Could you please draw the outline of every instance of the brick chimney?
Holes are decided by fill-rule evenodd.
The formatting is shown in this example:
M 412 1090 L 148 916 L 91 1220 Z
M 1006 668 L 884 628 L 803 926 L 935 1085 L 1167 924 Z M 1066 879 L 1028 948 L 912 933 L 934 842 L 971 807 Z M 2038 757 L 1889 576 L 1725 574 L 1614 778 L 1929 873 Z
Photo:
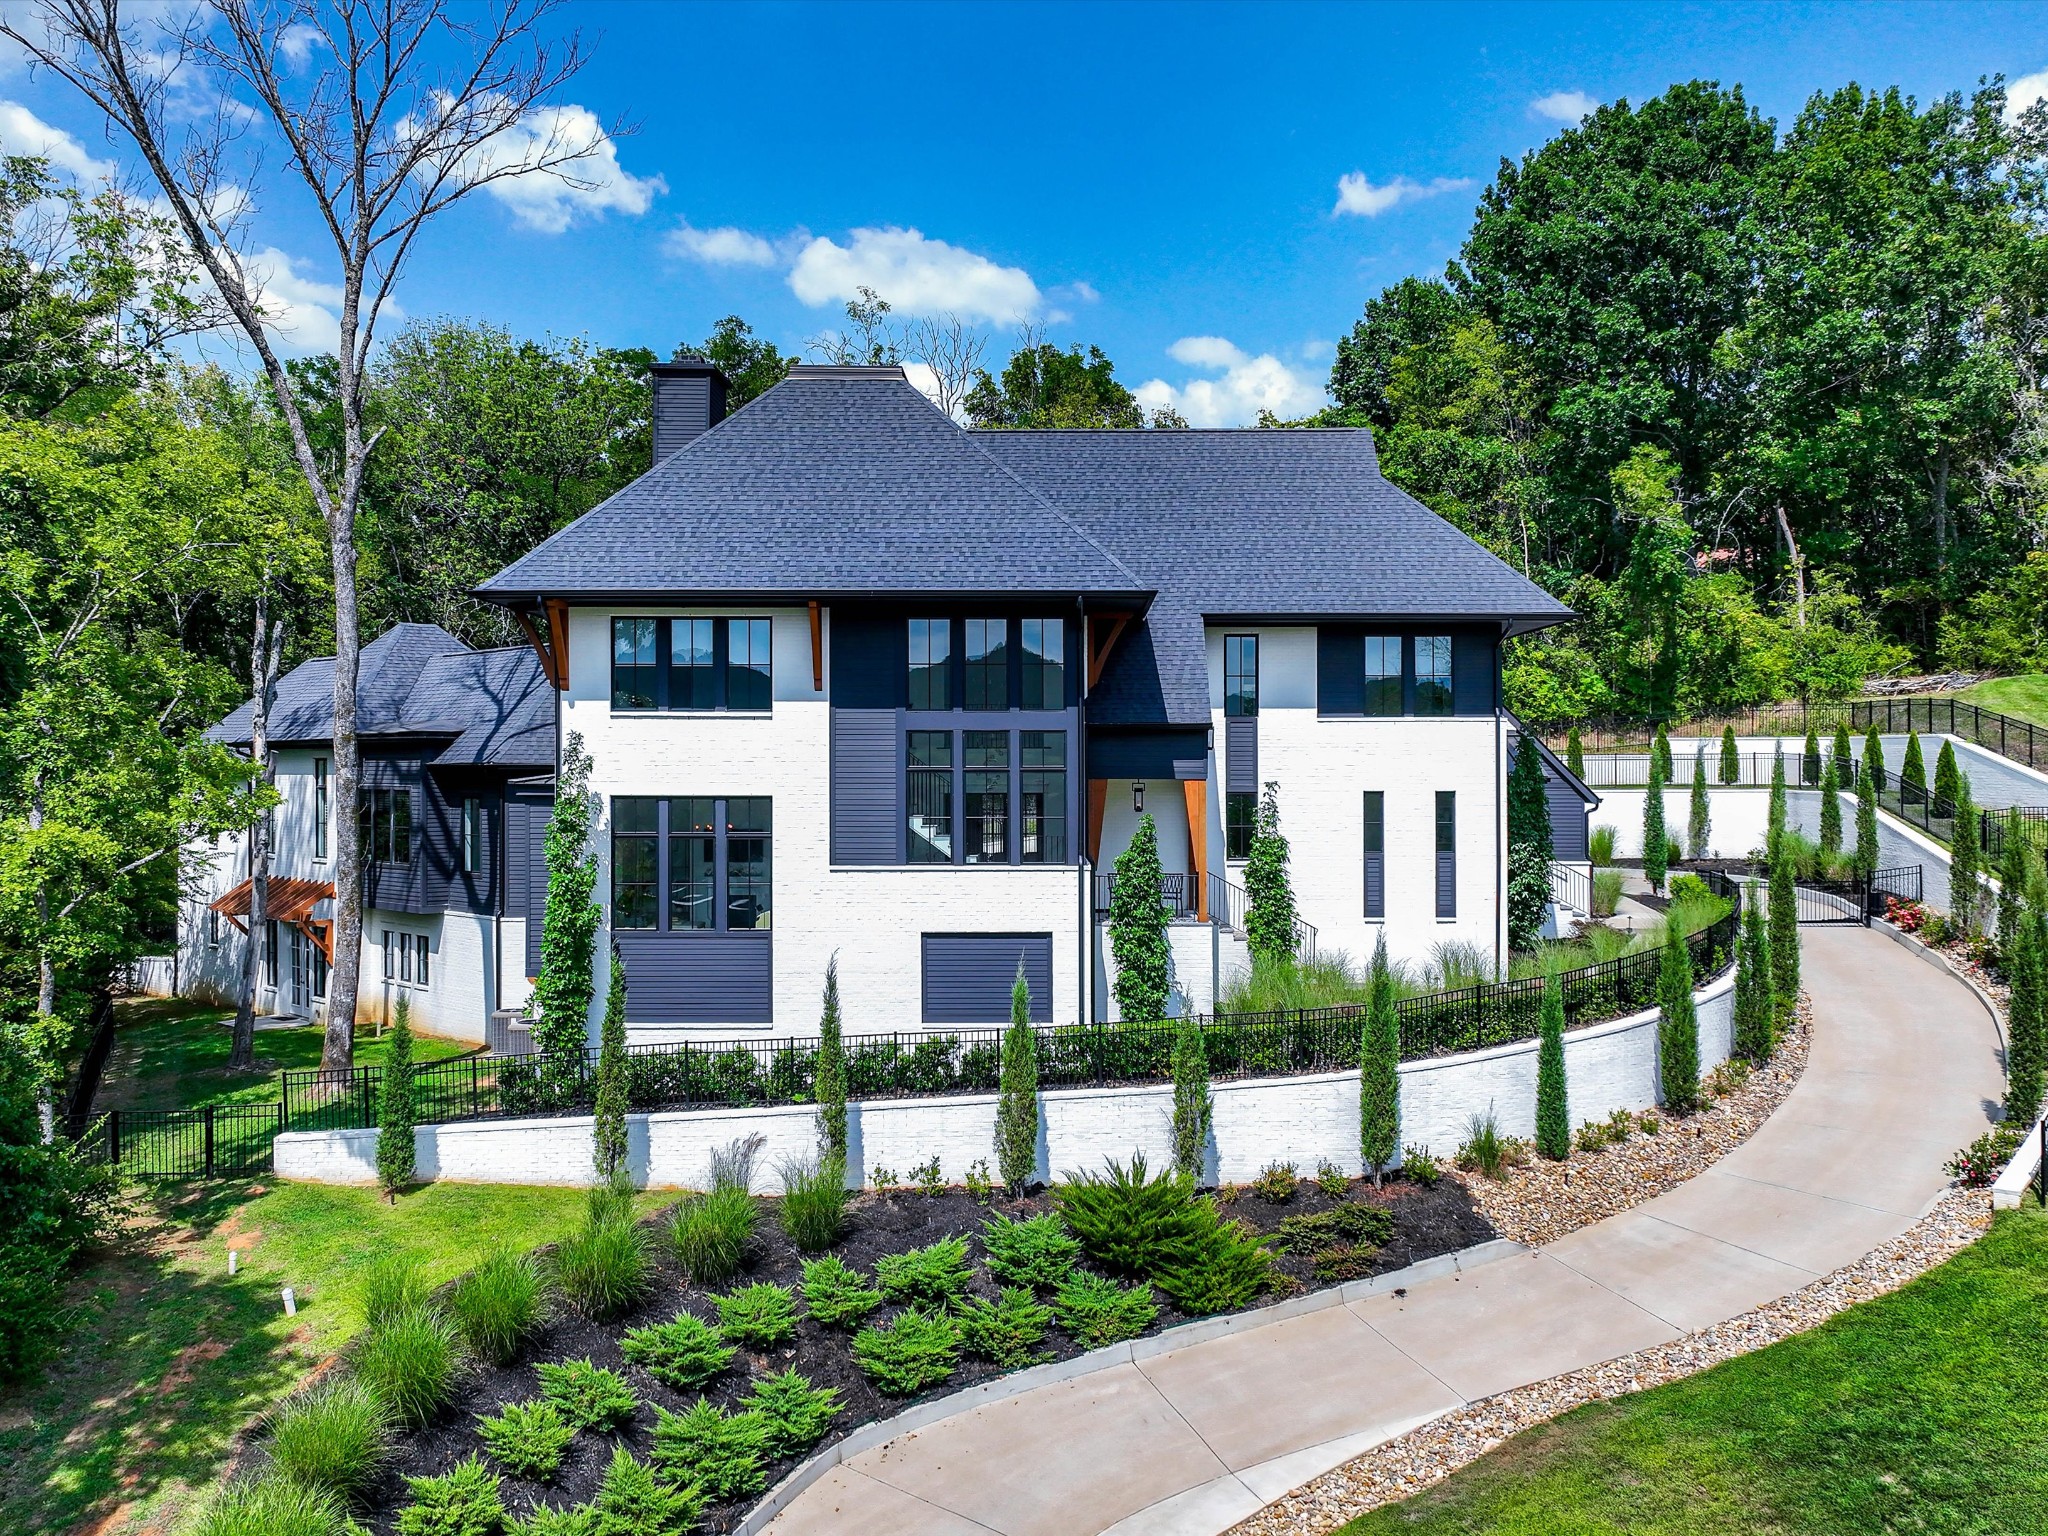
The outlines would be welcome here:
M 653 462 L 659 464 L 723 419 L 726 411 L 727 380 L 715 365 L 704 359 L 685 359 L 652 365 Z

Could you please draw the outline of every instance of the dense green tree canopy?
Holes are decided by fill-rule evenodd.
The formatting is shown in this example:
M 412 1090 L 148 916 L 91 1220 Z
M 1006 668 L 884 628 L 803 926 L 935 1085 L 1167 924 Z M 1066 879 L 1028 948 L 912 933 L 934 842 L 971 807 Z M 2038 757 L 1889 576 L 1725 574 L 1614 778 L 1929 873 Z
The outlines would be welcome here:
M 1114 365 L 1099 347 L 1062 349 L 1043 342 L 1017 349 L 997 379 L 982 369 L 964 401 L 970 424 L 986 428 L 1134 428 L 1144 426 L 1143 412 L 1133 394 L 1114 378 Z

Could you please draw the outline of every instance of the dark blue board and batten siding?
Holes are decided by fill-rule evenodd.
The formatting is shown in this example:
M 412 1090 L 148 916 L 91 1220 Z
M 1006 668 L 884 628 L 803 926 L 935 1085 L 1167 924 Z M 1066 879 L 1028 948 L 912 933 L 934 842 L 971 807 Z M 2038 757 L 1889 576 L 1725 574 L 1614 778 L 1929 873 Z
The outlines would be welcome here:
M 1589 807 L 1569 784 L 1545 770 L 1545 790 L 1553 843 L 1553 858 L 1562 861 L 1585 861 L 1589 856 Z
M 1401 634 L 1403 638 L 1403 714 L 1414 714 L 1415 634 L 1422 633 L 1449 634 L 1452 641 L 1452 715 L 1459 717 L 1490 716 L 1498 703 L 1499 631 L 1446 628 L 1418 631 L 1410 625 L 1390 623 L 1386 625 L 1330 624 L 1318 626 L 1317 713 L 1326 716 L 1358 716 L 1364 712 L 1364 638 L 1369 634 Z
M 1035 1023 L 1052 1022 L 1052 935 L 1042 934 L 925 934 L 922 940 L 922 1017 L 925 1024 L 1000 1025 L 1010 1021 L 1012 987 L 1021 960 L 1031 995 L 1030 1019 Z
M 504 816 L 506 882 L 503 909 L 505 916 L 525 919 L 524 968 L 529 979 L 539 976 L 546 884 L 544 845 L 546 824 L 552 809 L 552 793 L 547 789 L 514 787 L 507 794 Z
M 766 931 L 690 933 L 686 934 L 619 931 L 613 934 L 626 968 L 628 1022 L 636 1024 L 747 1025 L 772 1023 L 772 935 Z

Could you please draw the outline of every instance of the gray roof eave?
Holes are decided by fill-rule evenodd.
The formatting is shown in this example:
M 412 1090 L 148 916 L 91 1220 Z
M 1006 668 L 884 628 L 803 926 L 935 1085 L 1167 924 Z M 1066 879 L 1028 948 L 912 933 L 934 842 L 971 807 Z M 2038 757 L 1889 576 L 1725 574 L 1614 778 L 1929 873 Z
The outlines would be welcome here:
M 1031 588 L 1010 584 L 982 589 L 900 588 L 844 588 L 670 589 L 666 588 L 558 587 L 541 592 L 481 586 L 468 590 L 471 597 L 511 609 L 529 609 L 550 598 L 581 604 L 686 604 L 799 606 L 807 602 L 885 603 L 998 602 L 1037 599 L 1076 599 L 1086 604 L 1124 609 L 1136 604 L 1140 613 L 1149 607 L 1156 593 L 1146 589 L 1105 589 Z

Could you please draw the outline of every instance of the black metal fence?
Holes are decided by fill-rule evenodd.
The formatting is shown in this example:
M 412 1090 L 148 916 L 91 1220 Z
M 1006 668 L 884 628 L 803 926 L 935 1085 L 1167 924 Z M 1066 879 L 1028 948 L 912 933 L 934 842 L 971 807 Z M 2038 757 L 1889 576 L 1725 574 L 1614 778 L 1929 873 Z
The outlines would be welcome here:
M 282 1102 L 241 1105 L 231 1104 L 179 1110 L 117 1109 L 106 1111 L 87 1127 L 80 1142 L 85 1151 L 101 1156 L 132 1178 L 233 1178 L 262 1176 L 272 1170 L 273 1138 L 287 1127 Z

